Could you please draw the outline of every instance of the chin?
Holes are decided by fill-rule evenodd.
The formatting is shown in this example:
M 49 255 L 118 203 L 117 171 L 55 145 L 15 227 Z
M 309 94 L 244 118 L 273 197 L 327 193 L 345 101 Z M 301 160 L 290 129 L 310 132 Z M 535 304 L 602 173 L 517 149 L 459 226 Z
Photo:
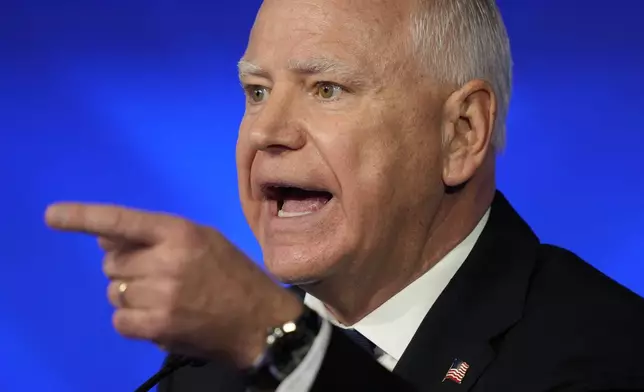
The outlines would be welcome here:
M 309 247 L 308 249 L 300 251 L 293 249 L 286 250 L 276 249 L 267 249 L 264 253 L 264 264 L 269 273 L 282 283 L 287 284 L 299 285 L 316 283 L 331 275 L 340 268 L 342 258 L 328 254 L 328 252 L 315 252 Z

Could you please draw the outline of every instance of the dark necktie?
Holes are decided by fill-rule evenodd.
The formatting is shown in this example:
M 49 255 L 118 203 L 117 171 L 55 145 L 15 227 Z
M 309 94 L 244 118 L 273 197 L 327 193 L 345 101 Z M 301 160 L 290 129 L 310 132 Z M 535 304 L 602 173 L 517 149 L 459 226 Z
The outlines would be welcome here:
M 354 329 L 345 329 L 343 331 L 347 337 L 351 340 L 357 345 L 363 349 L 372 356 L 376 359 L 376 345 L 357 331 Z

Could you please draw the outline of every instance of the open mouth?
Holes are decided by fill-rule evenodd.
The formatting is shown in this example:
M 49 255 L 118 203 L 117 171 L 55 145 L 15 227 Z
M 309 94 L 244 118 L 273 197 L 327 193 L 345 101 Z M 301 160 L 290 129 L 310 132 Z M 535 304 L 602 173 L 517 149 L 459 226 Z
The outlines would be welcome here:
M 334 197 L 330 192 L 322 190 L 313 190 L 290 186 L 279 186 L 271 185 L 264 187 L 264 193 L 268 200 L 276 203 L 277 207 L 277 216 L 281 218 L 291 218 L 300 217 L 312 214 L 321 210 Z

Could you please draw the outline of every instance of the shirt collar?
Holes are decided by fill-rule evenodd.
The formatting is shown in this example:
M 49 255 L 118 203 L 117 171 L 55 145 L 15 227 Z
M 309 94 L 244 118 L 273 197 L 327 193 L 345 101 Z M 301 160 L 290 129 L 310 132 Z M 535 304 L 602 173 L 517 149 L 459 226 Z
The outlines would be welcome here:
M 434 266 L 420 277 L 351 327 L 343 326 L 328 312 L 324 304 L 313 296 L 306 294 L 304 303 L 332 323 L 341 328 L 352 328 L 356 330 L 397 361 L 399 360 L 428 312 L 470 253 L 478 239 L 489 218 L 489 208 L 477 225 L 469 235 Z

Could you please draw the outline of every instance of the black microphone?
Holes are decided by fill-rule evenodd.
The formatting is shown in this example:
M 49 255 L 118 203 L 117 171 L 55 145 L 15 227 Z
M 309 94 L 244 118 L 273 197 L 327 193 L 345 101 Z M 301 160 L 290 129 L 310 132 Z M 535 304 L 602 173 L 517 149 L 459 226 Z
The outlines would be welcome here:
M 187 366 L 192 366 L 196 367 L 205 365 L 206 361 L 179 355 L 171 355 L 167 360 L 160 370 L 135 390 L 135 392 L 148 392 L 162 380 L 181 368 Z

